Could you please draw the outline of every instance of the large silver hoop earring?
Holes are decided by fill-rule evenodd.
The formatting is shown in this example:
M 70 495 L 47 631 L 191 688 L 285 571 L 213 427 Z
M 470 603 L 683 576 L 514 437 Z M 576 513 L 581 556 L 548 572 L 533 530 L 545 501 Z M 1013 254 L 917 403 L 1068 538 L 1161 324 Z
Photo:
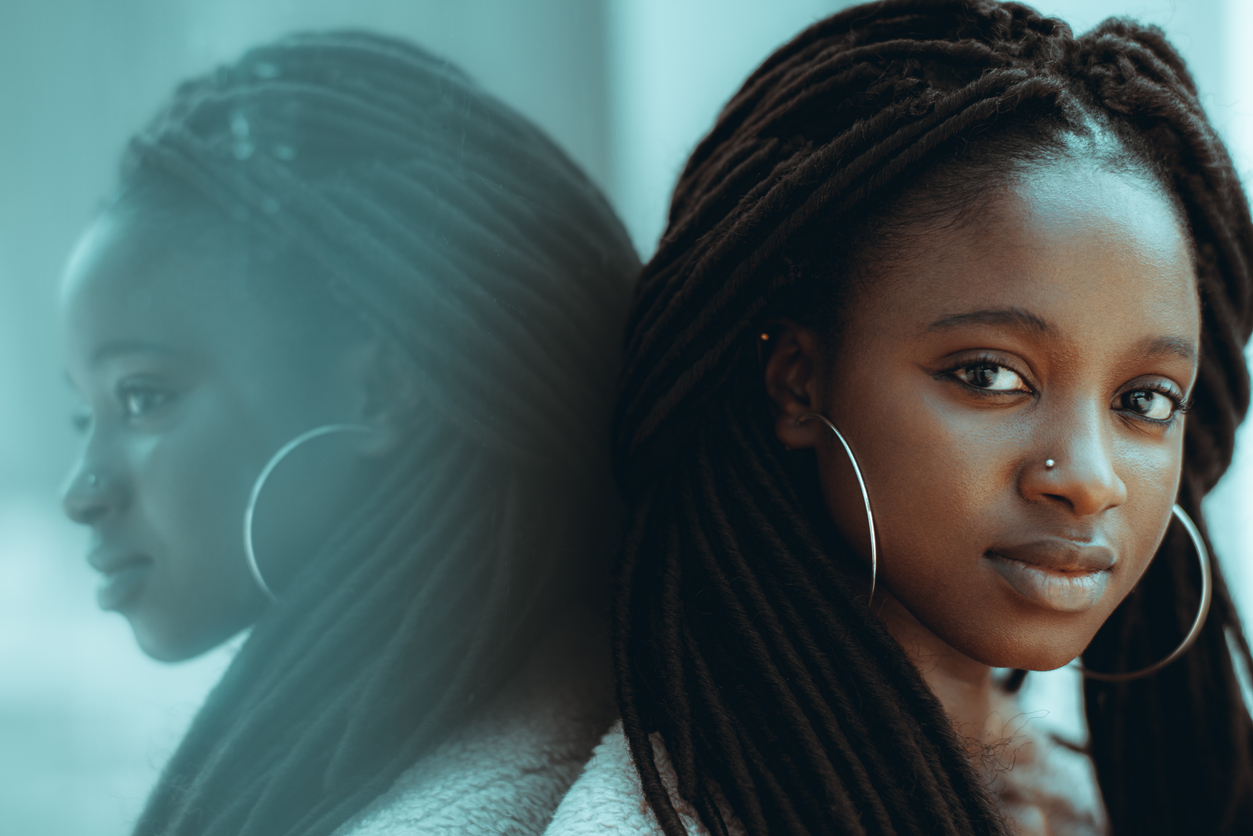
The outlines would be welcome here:
M 1176 503 L 1172 508 L 1172 513 L 1185 528 L 1193 544 L 1201 569 L 1201 599 L 1198 612 L 1188 633 L 1180 644 L 1168 656 L 1149 666 L 1140 670 L 1122 673 L 1105 673 L 1088 670 L 1077 660 L 1077 665 L 1083 676 L 1100 681 L 1115 682 L 1125 682 L 1149 676 L 1176 661 L 1191 648 L 1199 636 L 1207 617 L 1212 599 L 1212 574 L 1210 556 L 1202 537 L 1191 517 Z
M 277 597 L 265 580 L 259 567 L 253 543 L 253 523 L 257 501 L 269 477 L 281 461 L 298 447 L 306 442 L 318 437 L 339 432 L 370 433 L 376 431 L 370 426 L 354 424 L 329 424 L 314 428 L 297 436 L 282 446 L 268 461 L 253 484 L 243 517 L 243 533 L 245 553 L 249 569 L 257 585 L 271 602 L 277 601 Z
M 828 418 L 818 413 L 810 413 L 799 416 L 796 420 L 796 425 L 800 426 L 812 418 L 820 420 L 833 432 L 845 451 L 851 464 L 859 486 L 867 519 L 870 541 L 870 553 L 872 574 L 868 604 L 873 598 L 877 576 L 877 538 L 874 520 L 865 480 L 857 460 L 846 439 Z

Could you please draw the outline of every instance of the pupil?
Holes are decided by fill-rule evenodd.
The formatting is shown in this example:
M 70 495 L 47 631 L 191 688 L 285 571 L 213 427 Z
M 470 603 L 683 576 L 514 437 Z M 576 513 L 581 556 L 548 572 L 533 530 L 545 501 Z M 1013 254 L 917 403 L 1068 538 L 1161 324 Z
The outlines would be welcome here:
M 1143 412 L 1148 412 L 1151 398 L 1152 397 L 1150 393 L 1142 391 L 1137 391 L 1130 394 L 1133 408 Z
M 990 387 L 994 377 L 994 370 L 992 366 L 983 365 L 974 368 L 975 384 L 980 387 Z

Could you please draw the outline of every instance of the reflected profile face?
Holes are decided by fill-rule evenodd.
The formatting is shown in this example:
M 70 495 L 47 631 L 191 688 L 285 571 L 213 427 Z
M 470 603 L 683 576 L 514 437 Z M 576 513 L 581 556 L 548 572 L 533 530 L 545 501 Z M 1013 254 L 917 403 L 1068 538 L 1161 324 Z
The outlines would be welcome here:
M 69 477 L 63 502 L 70 517 L 92 529 L 88 560 L 101 574 L 98 604 L 126 616 L 142 649 L 156 659 L 176 660 L 198 655 L 252 623 L 268 604 L 245 560 L 241 523 L 249 492 L 266 461 L 284 442 L 318 424 L 349 420 L 354 394 L 340 370 L 276 324 L 272 308 L 256 304 L 248 289 L 250 267 L 240 238 L 210 218 L 175 225 L 112 209 L 94 223 L 77 246 L 64 279 L 61 308 L 63 344 L 69 378 L 85 404 L 77 422 L 84 435 L 82 456 Z M 295 501 L 294 529 L 309 535 L 288 545 L 298 551 L 322 534 L 316 522 L 335 501 L 321 485 L 353 482 L 300 473 L 301 460 L 287 476 L 314 486 Z M 336 456 L 352 458 L 346 444 L 328 443 L 308 459 L 337 474 L 350 472 L 350 464 L 330 462 Z
M 1181 476 L 1184 406 L 1196 379 L 1200 333 L 1196 279 L 1186 236 L 1161 189 L 1143 177 L 1112 173 L 1079 163 L 1039 168 L 999 195 L 963 229 L 921 233 L 851 300 L 841 343 L 834 351 L 805 351 L 813 333 L 798 329 L 791 361 L 786 335 L 766 372 L 773 399 L 782 407 L 775 430 L 789 447 L 815 447 L 826 502 L 842 531 L 868 553 L 867 519 L 846 458 L 830 430 L 815 420 L 796 426 L 795 415 L 820 410 L 847 436 L 867 482 L 879 539 L 878 609 L 901 606 L 919 625 L 959 652 L 988 665 L 1040 670 L 1056 668 L 1079 654 L 1145 571 L 1166 531 Z M 789 387 L 802 395 L 793 401 L 780 393 Z

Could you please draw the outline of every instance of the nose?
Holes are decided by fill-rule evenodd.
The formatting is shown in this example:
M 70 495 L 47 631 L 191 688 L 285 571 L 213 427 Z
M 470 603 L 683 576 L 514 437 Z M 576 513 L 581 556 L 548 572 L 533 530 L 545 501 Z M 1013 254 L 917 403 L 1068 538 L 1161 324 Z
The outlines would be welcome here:
M 1061 428 L 1061 432 L 1049 432 L 1047 439 L 1034 446 L 1036 453 L 1024 464 L 1020 481 L 1020 489 L 1025 498 L 1034 502 L 1061 503 L 1077 516 L 1090 516 L 1120 505 L 1126 500 L 1127 486 L 1117 472 L 1113 436 L 1107 418 L 1096 408 L 1091 414 L 1073 417 L 1053 423 L 1053 429 Z
M 71 472 L 63 492 L 62 503 L 66 515 L 75 522 L 86 525 L 94 525 L 115 514 L 122 509 L 124 497 L 119 482 L 98 468 L 93 468 L 84 460 Z

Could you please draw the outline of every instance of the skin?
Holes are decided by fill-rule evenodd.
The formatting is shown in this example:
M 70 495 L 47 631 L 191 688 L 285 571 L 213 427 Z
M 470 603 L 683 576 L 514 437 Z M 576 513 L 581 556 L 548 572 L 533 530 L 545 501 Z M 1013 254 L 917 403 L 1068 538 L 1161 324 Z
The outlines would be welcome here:
M 1006 737 L 1006 718 L 1016 714 L 993 689 L 992 667 L 1051 670 L 1077 657 L 1147 568 L 1167 529 L 1181 474 L 1184 418 L 1176 406 L 1186 401 L 1196 378 L 1200 323 L 1196 278 L 1185 234 L 1159 188 L 1145 177 L 1105 171 L 1075 160 L 1038 169 L 997 195 L 963 229 L 921 230 L 850 299 L 841 345 L 825 347 L 812 330 L 781 320 L 765 370 L 765 385 L 774 405 L 777 437 L 789 448 L 815 450 L 825 501 L 842 532 L 869 558 L 866 516 L 851 468 L 833 433 L 818 420 L 798 421 L 805 413 L 821 412 L 846 436 L 863 471 L 875 516 L 879 554 L 873 609 L 904 648 L 971 745 L 971 752 Z M 1077 607 L 1049 605 L 1021 594 L 996 568 L 998 548 L 1043 539 L 1106 549 L 1116 558 L 1097 593 Z
M 376 428 L 372 434 L 328 436 L 301 446 L 275 470 L 257 505 L 254 542 L 264 576 L 280 592 L 368 486 L 384 454 L 393 446 L 394 403 L 380 396 L 378 347 L 368 340 L 309 340 L 296 324 L 280 322 L 283 307 L 259 303 L 250 293 L 255 277 L 240 230 L 207 211 L 190 213 L 187 222 L 173 226 L 153 215 L 114 209 L 100 217 L 81 238 L 64 277 L 61 302 L 63 344 L 69 379 L 83 399 L 83 450 L 66 483 L 63 502 L 67 515 L 92 529 L 88 559 L 102 574 L 100 604 L 128 618 L 141 649 L 158 660 L 177 661 L 205 652 L 254 622 L 270 604 L 247 568 L 242 537 L 243 512 L 252 486 L 269 457 L 297 434 L 327 423 L 358 423 Z

